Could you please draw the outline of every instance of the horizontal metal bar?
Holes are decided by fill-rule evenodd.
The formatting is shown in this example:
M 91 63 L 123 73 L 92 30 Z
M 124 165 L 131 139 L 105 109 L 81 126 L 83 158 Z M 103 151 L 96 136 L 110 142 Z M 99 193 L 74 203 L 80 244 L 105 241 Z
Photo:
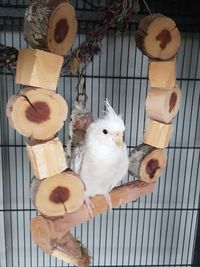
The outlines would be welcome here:
M 26 6 L 23 6 L 19 5 L 15 7 L 11 6 L 5 6 L 1 5 L 0 12 L 0 18 L 7 19 L 17 19 L 21 20 L 24 18 L 25 10 Z M 171 18 L 175 21 L 178 26 L 180 30 L 183 30 L 189 26 L 194 26 L 197 32 L 198 32 L 198 27 L 200 24 L 200 17 L 196 16 L 189 16 L 191 17 L 183 16 L 178 16 L 170 15 Z M 102 19 L 102 13 L 98 11 L 89 10 L 81 9 L 76 9 L 76 15 L 79 22 L 86 22 L 84 21 L 91 22 L 100 22 Z M 138 24 L 141 19 L 147 14 L 136 14 L 138 15 L 134 15 L 130 21 L 130 24 Z M 1 19 L 0 21 L 0 26 L 5 26 Z
M 200 150 L 200 147 L 196 146 L 198 147 L 190 146 L 192 147 L 175 146 L 170 146 L 166 148 L 169 149 L 191 149 Z M 25 145 L 19 145 L 15 144 L 17 145 L 9 144 L 0 144 L 0 147 L 7 147 L 11 148 L 9 147 L 19 148 L 17 147 L 21 148 L 25 148 L 27 146 Z M 127 146 L 128 149 L 131 149 L 137 147 L 135 146 Z M 63 145 L 63 147 L 66 147 L 66 145 Z
M 137 210 L 146 211 L 200 211 L 200 208 L 142 208 L 138 207 L 140 208 L 135 207 L 131 208 L 122 208 L 118 207 L 120 208 L 114 208 L 111 210 L 116 211 L 120 211 L 118 210 L 125 211 L 134 211 L 132 210 L 139 211 Z M 36 211 L 36 209 L 0 209 L 0 212 L 29 212 Z
M 107 76 L 103 75 L 87 75 L 86 73 L 85 78 L 103 79 L 118 79 L 123 80 L 123 79 L 127 80 L 125 79 L 132 80 L 148 80 L 148 77 L 131 76 L 117 76 L 105 75 Z M 200 81 L 200 77 L 199 79 L 197 78 L 181 78 L 177 77 L 176 80 L 183 81 Z M 0 75 L 13 76 L 13 74 L 8 72 L 0 72 Z M 61 75 L 61 77 L 72 77 L 72 75 L 68 74 L 70 75 Z M 73 76 L 73 78 L 78 78 L 78 76 Z

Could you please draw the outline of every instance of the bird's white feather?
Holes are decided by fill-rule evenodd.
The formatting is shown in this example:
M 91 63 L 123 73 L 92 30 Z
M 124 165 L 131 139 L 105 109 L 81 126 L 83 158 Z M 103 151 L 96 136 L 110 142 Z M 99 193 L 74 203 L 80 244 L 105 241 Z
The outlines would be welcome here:
M 128 155 L 125 143 L 122 143 L 119 147 L 113 140 L 116 133 L 123 133 L 125 129 L 124 123 L 121 116 L 117 115 L 106 99 L 105 103 L 106 107 L 106 112 L 104 117 L 95 121 L 88 127 L 85 139 L 84 144 L 76 149 L 72 159 L 72 168 L 78 173 L 85 184 L 87 196 L 93 196 L 99 194 L 105 194 L 109 192 L 119 182 L 124 178 L 127 173 L 128 169 Z M 103 130 L 107 130 L 107 134 L 104 134 Z

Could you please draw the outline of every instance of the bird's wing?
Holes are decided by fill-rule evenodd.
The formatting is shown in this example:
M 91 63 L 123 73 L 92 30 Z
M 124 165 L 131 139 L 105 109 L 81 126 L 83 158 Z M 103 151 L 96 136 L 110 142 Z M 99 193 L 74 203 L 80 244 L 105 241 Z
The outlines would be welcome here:
M 72 154 L 71 155 L 70 168 L 75 172 L 78 174 L 80 173 L 80 169 L 82 164 L 83 157 L 85 149 L 85 147 L 83 143 L 82 144 L 78 144 L 73 150 Z

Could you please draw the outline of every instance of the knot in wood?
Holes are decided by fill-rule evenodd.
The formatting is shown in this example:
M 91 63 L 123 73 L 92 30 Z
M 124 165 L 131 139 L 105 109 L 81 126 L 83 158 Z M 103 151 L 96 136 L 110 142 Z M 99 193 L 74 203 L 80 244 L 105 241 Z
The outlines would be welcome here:
M 177 95 L 174 91 L 171 95 L 169 103 L 169 110 L 170 114 L 171 112 L 174 108 L 176 104 L 177 100 Z
M 167 44 L 171 42 L 171 35 L 169 31 L 170 30 L 165 29 L 163 30 L 156 36 L 156 40 L 159 41 L 160 41 L 160 45 L 159 45 L 161 49 L 165 49 L 167 45 Z
M 157 170 L 157 169 L 161 168 L 159 167 L 159 163 L 157 159 L 153 159 L 149 160 L 146 167 L 146 171 L 149 176 L 151 179 L 155 177 L 154 176 Z
M 67 201 L 68 200 L 70 196 L 70 192 L 68 188 L 60 186 L 56 187 L 51 193 L 49 199 L 51 199 L 49 200 L 57 204 L 59 203 L 63 203 Z
M 59 43 L 63 42 L 66 37 L 67 33 L 68 33 L 69 27 L 66 19 L 61 19 L 57 22 L 55 30 L 55 35 L 54 37 L 56 42 Z
M 38 124 L 42 123 L 46 121 L 50 118 L 50 109 L 47 103 L 46 103 L 42 101 L 36 101 L 38 102 L 31 103 L 30 106 L 27 107 L 25 114 L 26 114 L 26 118 L 30 121 Z

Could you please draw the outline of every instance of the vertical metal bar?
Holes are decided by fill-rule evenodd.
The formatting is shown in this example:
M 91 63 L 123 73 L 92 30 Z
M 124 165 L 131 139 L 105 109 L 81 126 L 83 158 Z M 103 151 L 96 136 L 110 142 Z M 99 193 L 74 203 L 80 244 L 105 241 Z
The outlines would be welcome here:
M 114 80 L 115 72 L 115 66 L 116 50 L 116 29 L 114 32 L 114 39 L 113 56 L 112 73 L 113 77 L 112 82 L 112 86 L 111 91 L 112 89 L 112 94 L 111 101 L 113 107 L 114 92 L 114 88 L 115 78 Z M 110 244 L 114 244 L 114 223 L 115 214 L 115 210 L 113 210 L 112 213 L 112 230 L 111 237 L 112 243 Z M 112 265 L 113 255 L 113 249 L 114 245 L 111 247 L 110 260 L 110 265 Z
M 119 248 L 120 244 L 119 245 L 120 240 L 119 240 L 121 228 L 120 226 L 122 225 L 120 224 L 121 218 L 121 209 L 119 209 L 119 215 L 118 222 L 119 220 L 118 229 L 117 243 L 116 260 L 116 265 L 118 265 Z M 121 47 L 120 56 L 120 60 L 119 64 L 120 64 L 119 76 L 123 75 L 122 74 L 122 67 L 123 49 L 124 39 L 124 35 L 122 32 L 121 39 Z M 119 86 L 118 103 L 118 113 L 120 113 L 120 106 L 121 90 L 121 81 L 122 81 L 120 78 L 119 82 Z
M 2 152 L 2 163 L 3 175 L 4 175 L 3 179 L 4 201 L 4 208 L 10 210 L 11 210 L 11 185 L 10 164 L 10 153 L 8 145 L 9 143 L 8 132 L 9 134 L 9 128 L 7 120 L 4 115 L 2 115 L 2 126 L 1 124 L 3 134 L 2 137 L 2 143 L 7 146 L 3 147 Z M 13 243 L 12 220 L 11 211 L 8 211 L 4 213 L 5 234 L 6 244 L 7 249 L 6 250 L 6 262 L 7 266 L 14 266 L 13 249 Z M 6 102 L 8 98 L 8 84 L 7 75 L 5 78 L 5 84 L 6 90 L 2 90 L 2 107 L 6 107 Z M 4 32 L 4 41 L 6 44 L 6 32 Z M 3 109 L 2 114 L 5 114 Z
M 169 228 L 169 224 L 170 212 L 171 204 L 172 188 L 172 184 L 173 180 L 171 178 L 170 191 L 170 195 L 169 199 L 170 199 L 168 215 L 167 216 L 167 221 L 166 238 Z M 174 148 L 173 158 L 172 169 L 172 178 L 174 174 L 175 160 L 175 152 L 176 148 Z M 177 125 L 175 131 L 175 146 L 176 144 L 178 129 L 178 125 L 179 113 L 177 116 Z M 166 251 L 167 238 L 165 239 L 164 252 L 163 263 L 165 263 L 166 254 L 167 250 Z M 171 261 L 172 247 L 172 243 L 171 246 L 170 250 L 169 265 Z M 183 76 L 184 64 L 183 65 L 182 63 L 181 74 L 181 79 Z M 185 39 L 184 40 L 184 50 L 185 52 L 186 43 L 186 35 L 184 35 Z M 178 191 L 179 178 L 178 176 L 177 183 L 177 189 Z M 183 63 L 184 63 L 185 57 L 185 53 L 183 55 Z M 182 84 L 182 78 L 180 81 L 180 88 Z M 176 196 L 177 194 L 179 192 L 176 192 Z M 174 216 L 174 221 L 175 219 L 175 214 Z M 172 237 L 172 242 L 173 240 L 173 235 Z M 173 212 L 176 213 L 176 210 Z M 185 102 L 186 104 L 186 101 Z
M 129 211 L 126 211 L 125 214 L 124 227 L 123 236 L 123 240 L 122 245 L 123 243 L 122 250 L 122 265 L 124 265 L 125 248 L 125 239 L 126 235 L 127 219 L 127 215 Z M 125 97 L 124 114 L 124 121 L 126 126 L 126 118 L 127 102 L 127 95 L 128 87 L 127 89 L 128 85 L 128 79 L 126 79 L 125 92 Z M 127 39 L 128 37 L 128 54 L 129 56 L 130 52 L 130 48 L 131 32 L 129 28 Z M 129 60 L 130 57 L 128 56 L 127 61 L 126 70 L 126 76 L 128 76 Z M 126 209 L 128 206 L 128 204 L 126 204 Z
M 197 57 L 197 62 L 195 70 L 195 80 L 197 77 L 198 63 L 199 61 L 200 55 L 200 42 L 198 42 Z M 196 82 L 194 80 L 193 91 L 193 96 L 191 106 L 190 114 L 192 114 L 192 111 L 194 99 L 194 95 Z M 187 235 L 184 235 L 183 238 L 183 242 L 181 260 L 181 264 L 183 263 L 183 259 L 185 242 L 185 236 Z M 192 161 L 191 168 L 191 172 L 190 177 L 192 177 L 192 173 L 194 161 L 194 154 L 195 150 L 193 148 Z M 189 196 L 191 185 L 192 184 L 190 181 L 189 186 L 187 200 L 187 210 L 189 207 Z M 197 128 L 198 124 L 197 122 L 196 124 L 195 131 L 194 146 L 195 148 L 195 143 L 197 135 Z M 186 232 L 186 228 L 187 222 L 188 212 L 187 212 L 185 220 L 184 229 L 184 233 Z M 199 105 L 200 103 L 198 103 L 197 120 L 198 123 L 199 112 Z M 193 51 L 194 33 L 193 36 L 191 51 Z M 191 61 L 193 60 L 190 60 L 189 73 L 189 77 L 190 75 L 191 65 Z M 189 129 L 189 133 L 191 129 L 191 124 L 192 120 L 190 120 Z M 188 147 L 189 145 L 190 133 L 188 136 Z M 186 177 L 186 164 L 185 166 L 185 179 Z M 197 173 L 196 181 L 197 183 L 198 175 L 198 174 Z M 189 89 L 189 80 L 188 82 L 188 91 Z M 197 188 L 197 186 L 195 192 L 194 196 L 196 194 Z M 191 229 L 192 225 L 191 223 L 190 232 L 191 234 Z M 199 100 L 200 102 L 200 98 L 199 96 Z M 187 159 L 186 157 L 186 161 L 187 163 Z M 185 199 L 185 194 L 184 197 Z M 187 150 L 188 152 L 188 149 Z M 188 154 L 187 155 L 188 157 Z M 194 214 L 194 211 L 193 212 Z M 181 214 L 182 216 L 182 213 Z M 191 238 L 191 235 L 190 236 Z
M 105 98 L 107 98 L 107 92 L 108 88 L 107 84 L 108 78 L 107 79 L 108 73 L 108 47 L 109 39 L 108 41 L 109 35 L 107 32 L 106 37 L 106 42 L 107 40 L 106 47 L 106 51 L 105 55 L 106 59 L 106 64 L 105 69 L 106 67 L 105 74 L 106 78 L 105 79 Z M 105 221 L 106 219 L 105 226 L 105 235 L 104 252 L 104 266 L 106 265 L 107 251 L 108 235 L 108 212 L 106 212 L 106 217 Z
M 193 250 L 192 265 L 196 266 L 194 265 L 200 266 L 200 196 L 199 198 L 198 207 L 199 207 L 197 215 L 196 229 L 195 230 L 196 240 L 194 244 Z M 200 162 L 199 160 L 199 164 L 198 167 L 199 169 Z
M 129 144 L 130 147 L 131 145 L 132 128 L 133 118 L 133 111 L 134 99 L 135 87 L 134 89 L 135 83 L 135 79 L 133 79 L 133 89 L 131 103 L 131 108 L 130 125 L 131 123 L 130 127 Z M 129 237 L 129 244 L 128 261 L 128 265 L 130 265 L 131 254 L 132 238 L 133 231 L 133 227 L 131 227 L 131 229 Z M 137 48 L 135 44 L 134 51 L 134 55 L 133 72 L 133 77 L 135 77 L 136 69 L 136 64 L 137 52 Z M 133 208 L 133 203 L 132 203 L 131 220 L 131 225 L 133 225 L 133 217 L 134 213 Z

